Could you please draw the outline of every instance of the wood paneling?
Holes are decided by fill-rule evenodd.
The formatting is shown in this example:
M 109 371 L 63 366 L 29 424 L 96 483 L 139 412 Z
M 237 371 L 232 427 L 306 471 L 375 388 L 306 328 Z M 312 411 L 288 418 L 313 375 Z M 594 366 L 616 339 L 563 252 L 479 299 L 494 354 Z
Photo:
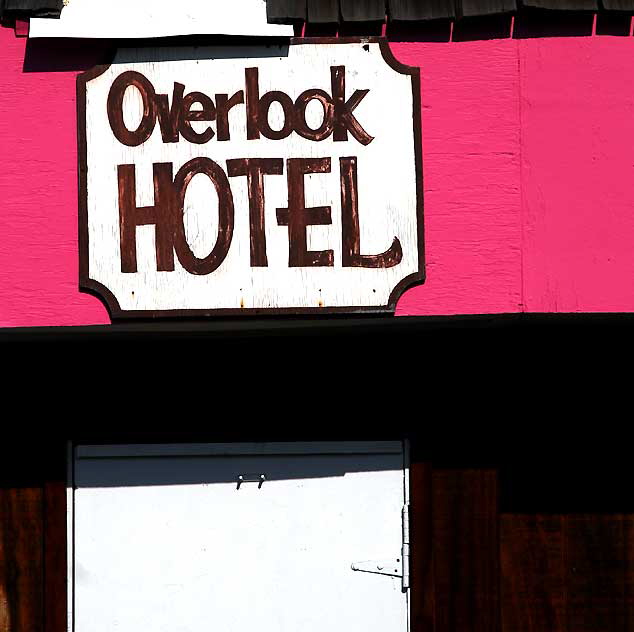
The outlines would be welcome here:
M 632 557 L 632 515 L 591 513 L 587 514 L 536 515 L 501 515 L 502 620 L 504 632 L 529 632 L 546 630 L 556 632 L 625 632 L 634 628 L 631 593 L 634 585 Z
M 572 632 L 620 632 L 628 629 L 625 614 L 625 571 L 626 565 L 623 526 L 623 517 L 619 515 L 582 514 L 564 517 L 565 531 L 565 578 L 567 601 L 567 631 Z
M 609 513 L 604 502 L 601 510 L 584 513 L 547 513 L 510 511 L 500 514 L 498 498 L 498 467 L 434 467 L 413 443 L 411 471 L 411 528 L 412 632 L 634 632 L 634 513 Z M 63 441 L 55 446 L 55 458 L 45 459 L 43 451 L 23 469 L 37 473 L 36 477 L 16 476 L 18 461 L 10 468 L 12 476 L 0 476 L 0 632 L 64 632 L 66 623 L 66 539 Z M 509 488 L 520 507 L 524 488 L 517 483 Z M 553 472 L 553 489 L 559 489 Z
M 564 569 L 564 543 L 563 520 L 561 516 L 514 515 L 510 514 L 500 516 L 502 628 L 504 632 L 561 632 L 566 631 Z
M 44 616 L 43 607 L 43 556 L 42 489 L 38 487 L 0 488 L 0 632 L 42 632 Z
M 410 565 L 411 595 L 410 609 L 411 627 L 415 632 L 434 632 L 434 612 L 435 602 L 433 552 L 433 533 L 432 468 L 429 462 L 416 462 L 416 446 L 412 447 L 412 462 L 410 468 L 410 529 L 411 551 Z
M 495 632 L 499 627 L 498 499 L 497 472 L 492 469 L 436 469 L 433 473 L 433 528 L 435 595 L 435 632 Z
M 623 555 L 625 563 L 624 574 L 624 599 L 623 610 L 626 622 L 625 629 L 629 632 L 634 630 L 634 515 L 630 514 L 626 514 L 623 518 L 624 552 Z
M 66 483 L 60 480 L 46 482 L 44 489 L 44 514 L 43 519 L 44 541 L 44 569 L 43 578 L 44 584 L 45 632 L 65 632 L 67 625 L 67 564 L 66 515 Z

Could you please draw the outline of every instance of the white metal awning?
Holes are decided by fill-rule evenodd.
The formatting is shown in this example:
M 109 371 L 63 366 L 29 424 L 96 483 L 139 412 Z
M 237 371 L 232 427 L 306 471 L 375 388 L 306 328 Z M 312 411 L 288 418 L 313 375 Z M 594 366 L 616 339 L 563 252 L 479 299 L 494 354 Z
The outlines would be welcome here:
M 293 36 L 293 26 L 267 23 L 266 0 L 232 0 L 228 2 L 211 2 L 207 0 L 181 0 L 176 4 L 171 0 L 69 0 L 62 10 L 59 19 L 31 18 L 29 36 L 35 38 L 49 37 L 88 38 L 148 38 L 202 34 L 260 36 Z

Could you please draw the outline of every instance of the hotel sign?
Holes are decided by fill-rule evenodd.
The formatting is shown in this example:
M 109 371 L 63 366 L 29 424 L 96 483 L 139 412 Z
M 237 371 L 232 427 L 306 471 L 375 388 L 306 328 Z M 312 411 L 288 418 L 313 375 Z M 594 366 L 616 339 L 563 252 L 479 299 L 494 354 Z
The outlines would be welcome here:
M 305 42 L 287 46 L 179 49 L 139 49 L 119 52 L 113 64 L 91 70 L 78 78 L 78 110 L 80 177 L 80 288 L 98 295 L 106 304 L 113 318 L 225 314 L 392 311 L 403 290 L 424 280 L 420 136 L 419 71 L 397 63 L 384 40 Z

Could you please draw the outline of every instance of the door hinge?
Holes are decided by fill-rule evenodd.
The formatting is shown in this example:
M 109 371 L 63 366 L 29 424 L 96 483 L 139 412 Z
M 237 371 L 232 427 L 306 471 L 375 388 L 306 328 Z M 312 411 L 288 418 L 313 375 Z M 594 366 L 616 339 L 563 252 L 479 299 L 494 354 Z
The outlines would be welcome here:
M 402 568 L 400 564 L 401 560 L 397 558 L 388 560 L 378 561 L 374 560 L 352 563 L 351 567 L 353 571 L 358 571 L 398 577 L 402 577 Z
M 373 560 L 351 563 L 352 570 L 402 578 L 402 589 L 406 591 L 409 587 L 409 548 L 410 544 L 409 539 L 409 504 L 404 504 L 402 511 L 402 542 L 401 557 L 397 558 L 382 560 Z
M 401 553 L 402 569 L 402 586 L 403 590 L 409 589 L 410 582 L 409 573 L 410 542 L 409 527 L 409 505 L 408 503 L 403 506 L 402 513 L 402 549 Z

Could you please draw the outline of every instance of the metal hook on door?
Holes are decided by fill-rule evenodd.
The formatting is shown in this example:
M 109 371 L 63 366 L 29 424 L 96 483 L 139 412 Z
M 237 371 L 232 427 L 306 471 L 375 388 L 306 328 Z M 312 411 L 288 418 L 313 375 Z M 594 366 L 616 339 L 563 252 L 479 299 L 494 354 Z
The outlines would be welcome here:
M 258 483 L 258 490 L 262 487 L 263 483 L 266 479 L 265 474 L 240 474 L 237 478 L 237 489 L 240 489 L 240 486 L 244 483 Z

